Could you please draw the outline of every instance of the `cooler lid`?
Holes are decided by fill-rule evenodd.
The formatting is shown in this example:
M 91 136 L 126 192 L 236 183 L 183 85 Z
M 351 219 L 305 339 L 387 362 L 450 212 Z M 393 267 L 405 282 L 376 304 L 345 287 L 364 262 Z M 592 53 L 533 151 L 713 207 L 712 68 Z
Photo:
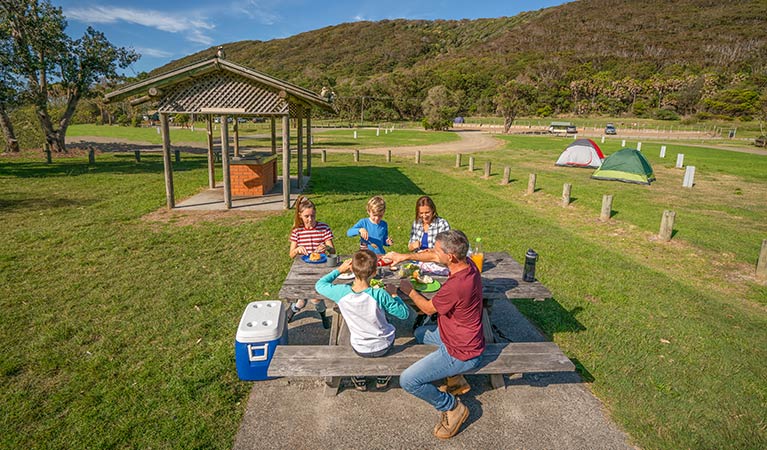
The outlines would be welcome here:
M 240 321 L 236 336 L 237 342 L 264 342 L 279 339 L 282 335 L 285 324 L 285 315 L 282 302 L 278 300 L 269 300 L 252 302 L 247 305 Z

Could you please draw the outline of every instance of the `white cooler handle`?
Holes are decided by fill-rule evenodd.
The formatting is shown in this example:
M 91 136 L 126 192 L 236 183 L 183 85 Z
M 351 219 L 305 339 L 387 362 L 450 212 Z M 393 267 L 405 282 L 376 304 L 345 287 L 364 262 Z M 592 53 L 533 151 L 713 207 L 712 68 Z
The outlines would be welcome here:
M 253 345 L 247 344 L 249 361 L 252 362 L 264 361 L 268 359 L 268 350 L 269 344 L 268 342 L 262 345 Z M 253 353 L 254 350 L 263 350 L 263 354 L 259 356 L 255 356 Z

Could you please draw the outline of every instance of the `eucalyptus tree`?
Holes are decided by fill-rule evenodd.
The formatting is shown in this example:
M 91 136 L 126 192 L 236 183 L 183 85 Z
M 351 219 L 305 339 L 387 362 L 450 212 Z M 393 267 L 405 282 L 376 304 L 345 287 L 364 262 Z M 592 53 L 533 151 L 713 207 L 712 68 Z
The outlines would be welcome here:
M 0 26 L 0 128 L 2 131 L 5 143 L 5 150 L 9 152 L 19 152 L 19 145 L 15 135 L 14 128 L 8 113 L 11 108 L 18 104 L 19 96 L 21 85 L 18 80 L 13 74 L 11 70 L 12 60 L 11 56 L 12 40 L 8 29 L 4 26 Z
M 494 100 L 497 106 L 497 113 L 501 115 L 504 119 L 504 133 L 508 133 L 515 118 L 520 115 L 530 114 L 533 110 L 536 101 L 537 93 L 536 87 L 525 82 L 514 80 L 510 80 L 502 86 L 500 86 Z
M 33 105 L 45 139 L 53 151 L 66 151 L 65 142 L 66 132 L 78 102 L 89 90 L 93 84 L 104 78 L 117 78 L 117 67 L 125 68 L 140 57 L 133 50 L 116 47 L 108 41 L 104 34 L 89 27 L 80 39 L 70 39 L 65 32 L 67 23 L 61 9 L 52 5 L 46 0 L 0 0 L 0 15 L 3 27 L 9 30 L 12 42 L 13 71 L 25 80 L 28 99 Z M 57 94 L 61 96 L 60 100 L 64 106 L 62 112 L 52 115 L 49 101 Z

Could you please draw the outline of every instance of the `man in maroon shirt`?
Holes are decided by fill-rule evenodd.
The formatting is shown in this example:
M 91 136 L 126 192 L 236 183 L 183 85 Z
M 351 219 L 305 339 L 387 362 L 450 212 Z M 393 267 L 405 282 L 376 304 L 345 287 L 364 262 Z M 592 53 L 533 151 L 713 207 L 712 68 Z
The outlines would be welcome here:
M 415 330 L 416 342 L 437 345 L 438 349 L 407 368 L 400 377 L 400 384 L 403 389 L 429 403 L 441 412 L 441 419 L 434 429 L 434 435 L 444 440 L 455 435 L 469 414 L 468 408 L 453 394 L 463 394 L 471 388 L 460 374 L 478 367 L 485 344 L 482 323 L 482 285 L 480 272 L 470 259 L 466 257 L 469 245 L 465 234 L 457 230 L 450 230 L 438 234 L 432 251 L 404 255 L 391 252 L 384 257 L 398 263 L 407 259 L 437 262 L 447 266 L 450 277 L 430 301 L 415 290 L 407 279 L 401 280 L 400 289 L 409 296 L 420 310 L 428 315 L 438 313 L 437 324 L 428 322 Z M 430 382 L 448 377 L 448 384 L 439 389 Z

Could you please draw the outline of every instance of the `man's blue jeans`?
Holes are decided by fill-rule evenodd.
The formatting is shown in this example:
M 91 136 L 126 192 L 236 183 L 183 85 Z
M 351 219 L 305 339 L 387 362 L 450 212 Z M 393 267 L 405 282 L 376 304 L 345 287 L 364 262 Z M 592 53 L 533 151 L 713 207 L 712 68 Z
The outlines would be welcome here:
M 440 412 L 451 410 L 455 406 L 456 398 L 451 394 L 439 391 L 431 382 L 440 379 L 460 374 L 475 368 L 480 364 L 480 357 L 476 357 L 464 362 L 449 355 L 440 337 L 436 323 L 429 323 L 416 329 L 414 333 L 417 343 L 437 345 L 438 349 L 407 368 L 400 376 L 400 385 L 404 390 L 434 406 Z

